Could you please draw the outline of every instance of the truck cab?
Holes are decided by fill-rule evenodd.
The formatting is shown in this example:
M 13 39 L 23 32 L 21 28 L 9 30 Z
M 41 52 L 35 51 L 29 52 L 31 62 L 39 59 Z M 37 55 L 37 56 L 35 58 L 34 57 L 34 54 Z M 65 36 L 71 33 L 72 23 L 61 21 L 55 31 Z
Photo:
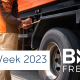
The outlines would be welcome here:
M 78 66 L 80 65 L 75 62 L 74 64 L 63 64 L 63 49 L 73 49 L 75 50 L 80 49 L 80 27 L 79 29 L 80 23 L 80 1 L 78 0 L 32 0 L 23 0 L 25 1 L 18 0 L 18 8 L 20 15 L 21 19 L 25 19 L 29 17 L 32 18 L 32 21 L 35 22 L 39 20 L 41 20 L 41 21 L 35 24 L 31 28 L 26 30 L 21 28 L 20 30 L 21 32 L 18 37 L 19 37 L 19 50 L 36 50 L 34 49 L 43 50 L 50 50 L 50 69 L 49 71 L 45 70 L 39 71 L 39 72 L 41 79 L 42 80 L 79 80 L 79 77 L 80 73 L 75 72 L 77 64 Z M 63 73 L 63 67 L 66 66 L 67 66 L 65 71 Z M 77 57 L 77 53 L 76 52 L 74 56 L 75 58 Z M 69 51 L 68 54 L 71 54 Z M 71 58 L 67 59 L 70 60 L 70 59 Z

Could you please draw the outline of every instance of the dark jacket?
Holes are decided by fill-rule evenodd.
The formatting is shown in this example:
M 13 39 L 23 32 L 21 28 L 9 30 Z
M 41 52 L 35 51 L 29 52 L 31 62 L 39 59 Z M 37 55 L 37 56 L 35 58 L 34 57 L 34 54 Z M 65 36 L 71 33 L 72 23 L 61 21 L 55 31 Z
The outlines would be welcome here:
M 0 0 L 0 33 L 18 33 L 18 27 L 21 23 L 21 20 L 18 15 L 18 7 L 17 0 Z

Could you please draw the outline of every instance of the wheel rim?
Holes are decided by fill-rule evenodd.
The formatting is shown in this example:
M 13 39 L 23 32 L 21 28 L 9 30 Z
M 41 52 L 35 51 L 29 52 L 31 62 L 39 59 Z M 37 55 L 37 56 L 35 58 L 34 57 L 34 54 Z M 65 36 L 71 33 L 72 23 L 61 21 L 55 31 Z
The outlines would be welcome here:
M 51 57 L 50 62 L 50 70 L 46 70 L 45 72 L 49 79 L 55 79 L 59 76 L 61 68 L 61 55 L 60 50 L 57 44 L 52 42 L 51 44 L 50 42 L 46 48 L 46 50 L 50 50 L 50 57 L 51 55 L 50 59 Z

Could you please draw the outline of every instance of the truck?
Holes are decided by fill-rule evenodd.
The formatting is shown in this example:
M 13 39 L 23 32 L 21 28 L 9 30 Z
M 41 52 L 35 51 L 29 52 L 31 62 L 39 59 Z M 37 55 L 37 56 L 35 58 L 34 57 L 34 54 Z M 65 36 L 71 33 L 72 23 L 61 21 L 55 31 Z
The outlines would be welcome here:
M 50 52 L 50 70 L 40 70 L 39 73 L 41 80 L 79 80 L 80 78 L 80 73 L 78 72 L 76 72 L 76 65 L 79 71 L 80 69 L 80 63 L 77 64 L 77 55 L 79 59 L 80 54 L 77 54 L 77 49 L 79 49 L 80 50 L 80 16 L 80 0 L 18 0 L 18 7 L 20 16 L 22 20 L 28 18 L 28 17 L 32 18 L 32 21 L 35 22 L 39 20 L 41 21 L 33 25 L 34 26 L 26 30 L 27 29 L 20 29 L 21 33 L 18 36 L 19 41 L 18 44 L 18 50 L 36 50 L 34 49 L 43 50 L 49 50 Z M 66 64 L 67 68 L 66 68 L 63 73 L 63 65 L 64 67 L 63 60 L 63 49 L 73 49 L 75 50 L 75 54 L 74 56 L 76 60 L 74 63 L 70 64 Z M 71 54 L 71 52 L 66 53 L 69 54 Z M 66 59 L 69 60 L 71 60 L 71 58 Z M 70 73 L 68 69 L 68 68 L 70 68 Z M 71 68 L 69 67 L 72 66 Z

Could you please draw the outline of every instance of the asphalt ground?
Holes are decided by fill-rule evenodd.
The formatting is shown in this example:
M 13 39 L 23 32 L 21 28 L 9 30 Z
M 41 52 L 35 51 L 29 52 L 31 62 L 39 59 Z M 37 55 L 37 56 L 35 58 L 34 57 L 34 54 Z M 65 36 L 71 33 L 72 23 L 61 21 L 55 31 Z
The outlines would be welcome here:
M 39 76 L 39 72 L 36 70 L 31 71 L 33 70 L 11 70 L 11 74 L 12 80 L 41 80 Z

